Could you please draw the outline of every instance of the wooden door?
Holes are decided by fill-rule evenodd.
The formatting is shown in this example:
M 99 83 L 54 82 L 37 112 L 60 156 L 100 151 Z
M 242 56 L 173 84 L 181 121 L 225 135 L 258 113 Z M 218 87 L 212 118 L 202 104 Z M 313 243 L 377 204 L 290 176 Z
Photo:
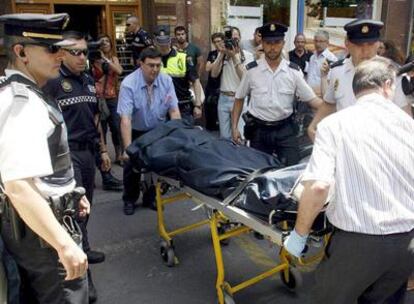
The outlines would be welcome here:
M 48 14 L 52 13 L 51 5 L 47 3 L 48 4 L 22 4 L 24 3 L 17 4 L 16 2 L 15 7 L 15 13 L 37 13 Z

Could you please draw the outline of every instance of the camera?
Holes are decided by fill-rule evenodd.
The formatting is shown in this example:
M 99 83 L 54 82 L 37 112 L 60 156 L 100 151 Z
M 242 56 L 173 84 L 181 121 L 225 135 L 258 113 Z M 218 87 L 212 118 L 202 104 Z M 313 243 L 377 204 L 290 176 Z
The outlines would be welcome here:
M 99 41 L 88 41 L 87 45 L 88 49 L 88 60 L 92 62 L 101 59 L 102 57 L 100 50 L 101 44 Z
M 232 38 L 233 27 L 230 26 L 226 26 L 224 29 L 224 34 L 225 38 L 224 42 L 225 48 L 230 49 L 230 50 L 235 48 L 238 47 L 238 42 L 237 40 Z
M 402 80 L 401 86 L 402 84 L 402 89 L 405 95 L 410 95 L 414 93 L 414 78 L 412 77 L 403 76 L 401 82 Z
M 411 77 L 403 76 L 401 82 L 403 93 L 406 95 L 410 95 L 414 93 L 414 77 Z M 399 68 L 397 75 L 401 75 L 409 72 L 414 70 L 414 60 L 410 59 L 412 60 Z
M 96 61 L 102 59 L 102 54 L 100 50 L 101 45 L 102 45 L 100 41 L 88 41 L 87 45 L 88 49 L 88 59 L 92 64 Z M 103 61 L 101 67 L 104 74 L 107 75 L 109 72 L 109 63 L 105 61 Z

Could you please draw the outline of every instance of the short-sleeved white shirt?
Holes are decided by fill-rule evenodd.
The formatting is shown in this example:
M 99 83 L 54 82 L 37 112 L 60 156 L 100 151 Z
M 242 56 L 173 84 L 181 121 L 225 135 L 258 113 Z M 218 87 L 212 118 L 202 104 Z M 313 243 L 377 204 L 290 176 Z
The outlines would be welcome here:
M 220 90 L 226 92 L 235 92 L 240 83 L 240 79 L 238 75 L 237 76 L 236 68 L 234 64 L 233 60 L 224 60 L 223 65 L 221 77 Z M 243 50 L 245 58 L 243 64 L 246 65 L 253 61 L 255 59 L 254 58 L 253 54 L 245 50 Z
M 273 72 L 265 59 L 258 59 L 257 66 L 249 69 L 244 75 L 236 93 L 236 98 L 241 99 L 250 94 L 250 99 L 248 111 L 255 117 L 265 121 L 278 121 L 289 117 L 293 112 L 293 101 L 297 95 L 302 101 L 307 102 L 317 97 L 304 78 L 301 70 L 289 66 L 289 61 L 282 59 L 277 70 Z
M 344 60 L 343 65 L 337 66 L 331 69 L 329 76 L 329 83 L 324 96 L 324 101 L 331 104 L 336 104 L 336 110 L 339 111 L 356 103 L 356 98 L 353 92 L 352 83 L 355 72 L 355 68 L 350 57 Z M 414 97 L 410 96 L 405 96 L 402 91 L 401 82 L 401 77 L 397 77 L 396 82 L 396 90 L 393 102 L 401 108 L 413 102 Z
M 309 63 L 305 72 L 307 72 L 307 81 L 310 86 L 314 88 L 315 87 L 320 88 L 321 84 L 321 69 L 322 65 L 325 61 L 326 60 L 333 61 L 337 61 L 337 57 L 328 49 L 325 49 L 322 53 L 318 55 L 316 52 L 310 57 Z
M 48 136 L 54 131 L 54 126 L 50 119 L 47 107 L 40 97 L 29 89 L 27 89 L 28 97 L 27 99 L 22 98 L 18 99 L 13 99 L 12 87 L 9 85 L 0 89 L 0 172 L 2 181 L 5 182 L 30 178 L 34 178 L 35 184 L 41 192 L 46 196 L 54 194 L 63 194 L 73 189 L 74 182 L 64 187 L 53 187 L 57 189 L 52 189 L 38 178 L 51 175 L 53 172 L 48 143 Z M 6 75 L 9 76 L 19 72 L 12 70 L 6 70 Z M 28 77 L 20 73 L 23 77 Z

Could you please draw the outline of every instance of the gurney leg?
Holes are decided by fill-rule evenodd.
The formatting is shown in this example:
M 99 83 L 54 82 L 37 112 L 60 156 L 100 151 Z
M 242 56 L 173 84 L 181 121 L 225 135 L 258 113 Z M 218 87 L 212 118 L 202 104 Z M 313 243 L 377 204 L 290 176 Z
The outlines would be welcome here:
M 218 212 L 214 211 L 210 220 L 210 224 L 213 244 L 215 255 L 217 270 L 217 275 L 216 286 L 219 304 L 227 304 L 225 301 L 225 296 L 228 298 L 232 298 L 231 292 L 231 288 L 228 283 L 224 282 L 225 276 L 224 265 L 219 235 L 218 230 L 218 224 L 217 213 Z

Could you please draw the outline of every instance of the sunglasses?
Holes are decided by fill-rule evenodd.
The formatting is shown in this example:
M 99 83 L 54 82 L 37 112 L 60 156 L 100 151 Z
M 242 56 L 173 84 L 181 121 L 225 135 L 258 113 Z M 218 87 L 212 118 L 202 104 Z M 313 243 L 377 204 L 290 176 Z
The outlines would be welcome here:
M 132 25 L 130 23 L 126 23 L 127 28 L 128 27 Z
M 73 56 L 80 56 L 82 53 L 85 57 L 87 56 L 89 52 L 88 49 L 65 49 L 67 48 L 63 49 L 68 52 Z
M 23 43 L 20 45 L 25 46 L 30 45 L 39 46 L 45 48 L 47 52 L 51 54 L 55 54 L 59 52 L 61 49 L 61 47 L 57 45 L 50 44 L 38 42 L 32 42 L 28 43 Z

